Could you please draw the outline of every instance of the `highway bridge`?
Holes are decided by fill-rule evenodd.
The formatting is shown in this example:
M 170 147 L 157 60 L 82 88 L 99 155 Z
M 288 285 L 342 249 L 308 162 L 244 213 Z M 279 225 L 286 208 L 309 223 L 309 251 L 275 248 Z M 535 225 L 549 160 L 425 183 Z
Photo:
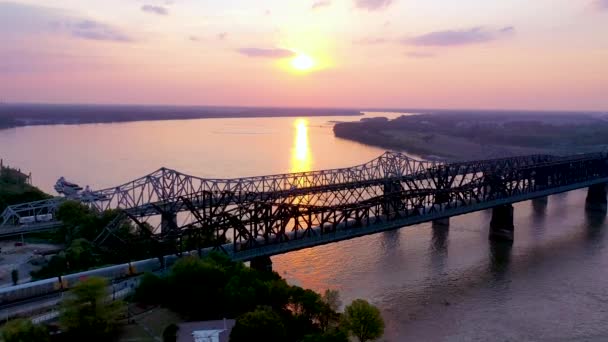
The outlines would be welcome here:
M 487 160 L 447 163 L 414 160 L 401 153 L 387 152 L 381 156 L 360 166 L 328 170 L 231 179 L 210 179 L 191 176 L 164 168 L 141 178 L 117 187 L 93 192 L 94 196 L 82 202 L 97 210 L 120 209 L 122 214 L 96 239 L 99 244 L 112 240 L 114 231 L 123 220 L 130 220 L 140 229 L 160 239 L 204 232 L 215 236 L 217 241 L 230 241 L 230 245 L 218 243 L 213 249 L 227 253 L 235 259 L 269 262 L 269 256 L 425 222 L 442 220 L 444 224 L 449 217 L 491 208 L 493 212 L 489 234 L 492 239 L 513 240 L 513 203 L 588 187 L 588 208 L 606 210 L 606 184 L 608 180 L 608 153 L 581 154 L 569 156 L 535 155 Z M 60 205 L 63 199 L 45 201 L 9 207 L 3 214 L 0 229 L 14 232 L 20 216 L 50 213 Z

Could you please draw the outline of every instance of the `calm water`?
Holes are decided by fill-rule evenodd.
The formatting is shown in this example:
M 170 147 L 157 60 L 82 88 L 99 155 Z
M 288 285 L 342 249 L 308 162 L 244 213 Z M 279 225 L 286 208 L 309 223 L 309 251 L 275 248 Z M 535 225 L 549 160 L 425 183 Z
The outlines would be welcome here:
M 523 341 L 603 341 L 608 340 L 608 256 L 605 215 L 585 214 L 583 190 L 550 197 L 546 205 L 525 202 L 515 205 L 516 240 L 512 248 L 490 245 L 487 239 L 490 213 L 486 211 L 452 218 L 449 229 L 433 228 L 430 223 L 273 257 L 274 268 L 293 283 L 321 291 L 327 288 L 339 289 L 345 302 L 359 297 L 368 299 L 381 308 L 387 324 L 385 339 L 389 341 Z M 34 183 L 50 192 L 56 179 L 62 175 L 73 181 L 96 188 L 110 187 L 166 166 L 194 175 L 214 177 L 232 177 L 348 166 L 365 162 L 381 154 L 384 150 L 334 138 L 330 121 L 357 120 L 350 117 L 326 117 L 320 118 L 218 119 L 67 126 L 29 127 L 0 131 L 0 156 L 7 162 L 33 172 Z

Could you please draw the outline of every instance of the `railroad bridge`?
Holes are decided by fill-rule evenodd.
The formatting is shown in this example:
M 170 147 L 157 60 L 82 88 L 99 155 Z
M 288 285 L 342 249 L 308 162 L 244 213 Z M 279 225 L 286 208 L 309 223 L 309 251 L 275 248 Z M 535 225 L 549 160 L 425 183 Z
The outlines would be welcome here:
M 232 179 L 214 179 L 195 177 L 165 168 L 123 185 L 93 192 L 94 196 L 80 200 L 96 210 L 119 209 L 122 213 L 96 240 L 103 244 L 124 219 L 130 220 L 140 229 L 158 238 L 184 236 L 203 232 L 215 236 L 218 244 L 211 248 L 222 251 L 237 260 L 249 260 L 263 265 L 269 262 L 269 256 L 430 221 L 449 225 L 449 217 L 492 208 L 489 235 L 491 239 L 512 241 L 514 237 L 513 203 L 534 199 L 581 188 L 588 188 L 587 205 L 588 210 L 606 210 L 606 184 L 608 180 L 608 153 L 596 153 L 567 156 L 535 155 L 487 160 L 448 163 L 414 160 L 401 153 L 387 152 L 372 161 L 355 167 Z M 45 222 L 38 225 L 18 226 L 19 217 L 53 213 L 65 199 L 54 199 L 8 207 L 2 215 L 0 235 L 38 229 L 46 229 L 61 222 Z

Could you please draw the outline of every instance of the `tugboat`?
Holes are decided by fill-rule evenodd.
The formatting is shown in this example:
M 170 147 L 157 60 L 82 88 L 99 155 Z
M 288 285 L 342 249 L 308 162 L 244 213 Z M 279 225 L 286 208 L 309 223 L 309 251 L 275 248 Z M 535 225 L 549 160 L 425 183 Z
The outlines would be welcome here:
M 83 188 L 77 184 L 69 182 L 63 177 L 60 177 L 57 181 L 54 187 L 56 191 L 60 194 L 64 195 L 67 197 L 72 197 L 78 194 L 79 191 L 83 190 Z

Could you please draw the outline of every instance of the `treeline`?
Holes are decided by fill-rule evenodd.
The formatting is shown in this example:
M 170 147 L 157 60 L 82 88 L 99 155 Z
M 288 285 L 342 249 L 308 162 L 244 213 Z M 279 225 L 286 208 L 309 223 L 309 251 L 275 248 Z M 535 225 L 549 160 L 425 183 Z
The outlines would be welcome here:
M 95 105 L 5 104 L 0 106 L 0 128 L 34 125 L 102 123 L 159 120 L 177 120 L 211 118 L 238 118 L 271 117 L 324 116 L 360 115 L 360 111 L 349 109 L 323 108 L 288 108 L 266 107 L 220 107 L 198 106 L 148 106 L 126 105 Z
M 582 113 L 494 112 L 442 112 L 419 115 L 402 116 L 393 120 L 382 118 L 352 122 L 339 123 L 334 126 L 334 133 L 338 137 L 387 148 L 406 149 L 411 152 L 423 154 L 434 154 L 439 147 L 432 145 L 434 136 L 456 137 L 481 145 L 510 146 L 524 148 L 547 149 L 561 149 L 566 148 L 583 150 L 590 147 L 608 146 L 608 119 L 605 115 Z M 408 140 L 407 136 L 425 134 L 418 144 Z M 429 145 L 420 144 L 426 141 Z

